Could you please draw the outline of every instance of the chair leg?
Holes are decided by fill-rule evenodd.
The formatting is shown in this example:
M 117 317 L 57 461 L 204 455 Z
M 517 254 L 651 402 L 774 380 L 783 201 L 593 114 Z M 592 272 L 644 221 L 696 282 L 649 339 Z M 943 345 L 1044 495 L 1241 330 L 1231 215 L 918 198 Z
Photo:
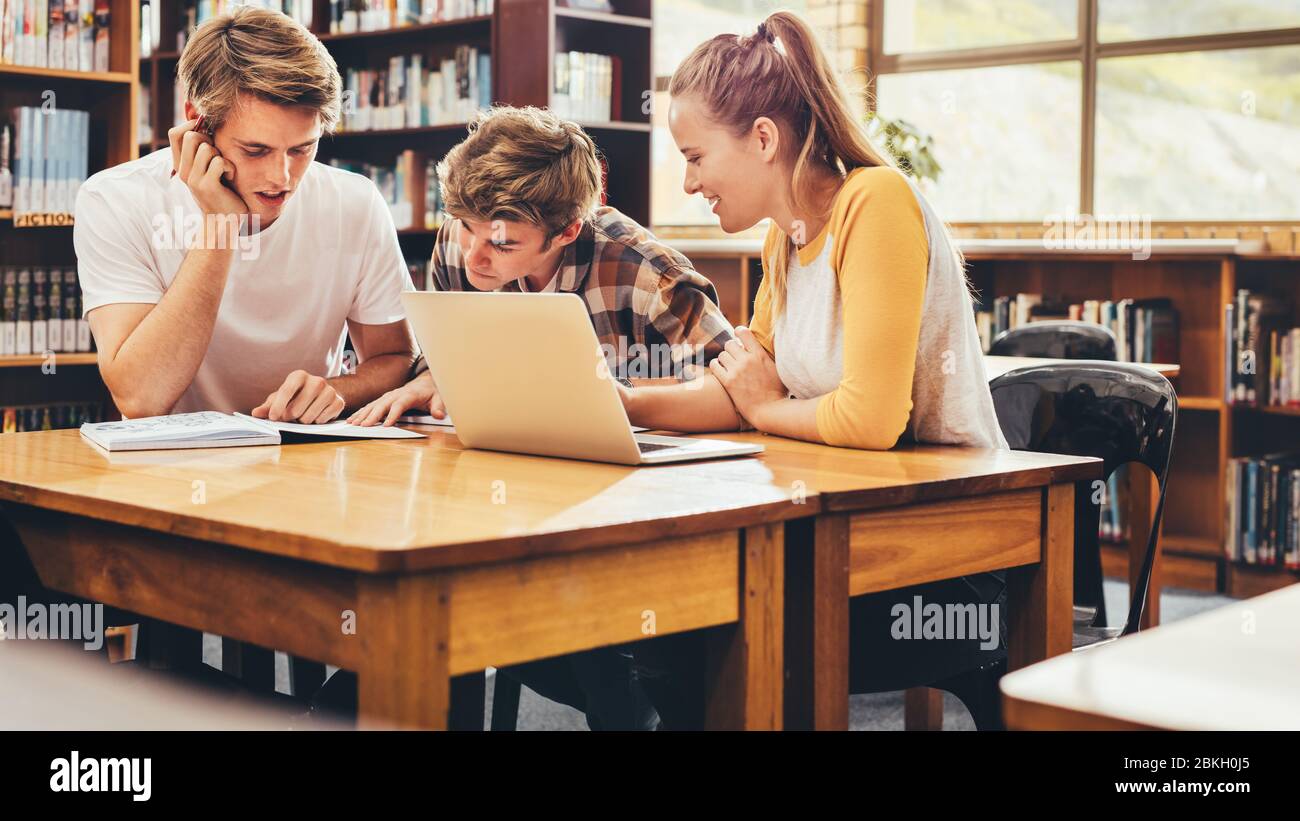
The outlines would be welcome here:
M 941 691 L 927 687 L 913 687 L 904 691 L 904 730 L 909 731 L 941 731 L 943 727 L 943 700 Z
M 295 698 L 306 701 L 322 686 L 325 680 L 326 671 L 325 664 L 289 655 L 290 693 Z
M 1002 716 L 999 683 L 1007 668 L 1006 659 L 1002 660 L 982 668 L 971 670 L 934 684 L 933 687 L 948 691 L 961 700 L 971 715 L 978 731 L 1005 730 Z
M 495 682 L 494 686 L 491 725 L 492 731 L 513 731 L 517 730 L 518 713 L 521 691 L 521 683 L 512 677 L 503 674 L 498 670 L 494 676 Z

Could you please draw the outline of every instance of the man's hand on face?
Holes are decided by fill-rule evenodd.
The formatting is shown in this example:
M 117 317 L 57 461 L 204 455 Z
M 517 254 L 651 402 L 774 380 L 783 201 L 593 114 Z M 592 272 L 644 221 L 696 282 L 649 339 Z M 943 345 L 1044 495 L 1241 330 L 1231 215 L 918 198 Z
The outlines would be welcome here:
M 173 156 L 173 166 L 176 174 L 188 187 L 204 215 L 241 216 L 249 213 L 249 208 L 240 195 L 222 180 L 233 180 L 236 168 L 218 152 L 211 138 L 202 128 L 202 117 L 172 127 L 168 133 Z
M 291 372 L 278 390 L 270 394 L 263 403 L 251 411 L 252 416 L 280 422 L 297 422 L 305 424 L 323 424 L 333 420 L 345 409 L 346 401 L 325 378 L 312 375 L 302 369 Z

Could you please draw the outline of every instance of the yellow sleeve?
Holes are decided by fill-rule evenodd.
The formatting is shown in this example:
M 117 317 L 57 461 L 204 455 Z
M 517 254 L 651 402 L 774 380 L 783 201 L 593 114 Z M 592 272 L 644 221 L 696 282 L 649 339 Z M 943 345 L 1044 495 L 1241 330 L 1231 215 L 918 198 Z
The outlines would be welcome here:
M 769 226 L 769 230 L 765 238 L 762 252 L 761 261 L 764 277 L 755 296 L 752 314 L 748 326 L 755 337 L 771 356 L 775 356 L 771 310 L 771 277 L 769 273 L 769 264 L 774 258 L 780 243 L 787 240 L 786 235 L 774 223 Z
M 843 328 L 843 376 L 837 388 L 820 398 L 816 414 L 818 432 L 827 444 L 867 449 L 891 449 L 905 430 L 912 406 L 911 394 L 925 290 L 929 249 L 922 211 L 908 183 L 897 170 L 881 167 L 860 170 L 847 179 L 831 213 L 830 233 L 834 243 L 830 258 L 840 286 Z

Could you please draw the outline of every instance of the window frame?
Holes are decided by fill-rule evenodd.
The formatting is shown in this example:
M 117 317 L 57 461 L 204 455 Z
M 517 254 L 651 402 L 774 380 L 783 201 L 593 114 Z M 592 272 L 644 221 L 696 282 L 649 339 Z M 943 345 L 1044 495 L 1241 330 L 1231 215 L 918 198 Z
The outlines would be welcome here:
M 1098 36 L 1099 0 L 1077 0 L 1078 19 L 1075 38 L 1026 44 L 934 51 L 886 53 L 884 49 L 885 6 L 890 0 L 866 0 L 869 4 L 867 63 L 868 107 L 874 111 L 878 76 L 882 75 L 1062 61 L 1079 61 L 1082 67 L 1079 214 L 1092 214 L 1094 209 L 1094 185 L 1096 165 L 1096 105 L 1098 62 L 1107 58 L 1171 54 L 1290 45 L 1300 45 L 1300 27 L 1214 34 L 1192 35 L 1100 43 Z M 1185 224 L 1222 224 L 1225 219 L 1178 220 Z M 1243 224 L 1260 221 L 1226 220 Z M 1278 220 L 1262 221 L 1273 225 Z

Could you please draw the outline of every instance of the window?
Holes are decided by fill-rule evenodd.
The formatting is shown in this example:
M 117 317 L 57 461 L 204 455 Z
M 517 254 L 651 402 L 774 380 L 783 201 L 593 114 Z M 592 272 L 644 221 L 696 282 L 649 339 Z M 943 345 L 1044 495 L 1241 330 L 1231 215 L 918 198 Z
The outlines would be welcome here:
M 871 9 L 872 48 L 869 56 L 875 107 L 884 117 L 905 119 L 932 135 L 943 172 L 938 185 L 927 187 L 942 216 L 952 221 L 1038 221 L 1054 213 L 1145 214 L 1156 220 L 1300 220 L 1300 172 L 1292 149 L 1300 140 L 1300 0 L 1007 0 L 993 4 L 971 0 L 875 0 Z
M 752 34 L 757 24 L 779 8 L 804 14 L 806 3 L 801 0 L 776 5 L 765 0 L 655 0 L 653 13 L 654 71 L 657 83 L 652 114 L 652 223 L 656 226 L 717 226 L 717 219 L 701 196 L 688 197 L 682 189 L 686 163 L 677 149 L 667 126 L 668 101 L 667 82 L 674 70 L 697 45 L 716 35 L 725 33 Z

